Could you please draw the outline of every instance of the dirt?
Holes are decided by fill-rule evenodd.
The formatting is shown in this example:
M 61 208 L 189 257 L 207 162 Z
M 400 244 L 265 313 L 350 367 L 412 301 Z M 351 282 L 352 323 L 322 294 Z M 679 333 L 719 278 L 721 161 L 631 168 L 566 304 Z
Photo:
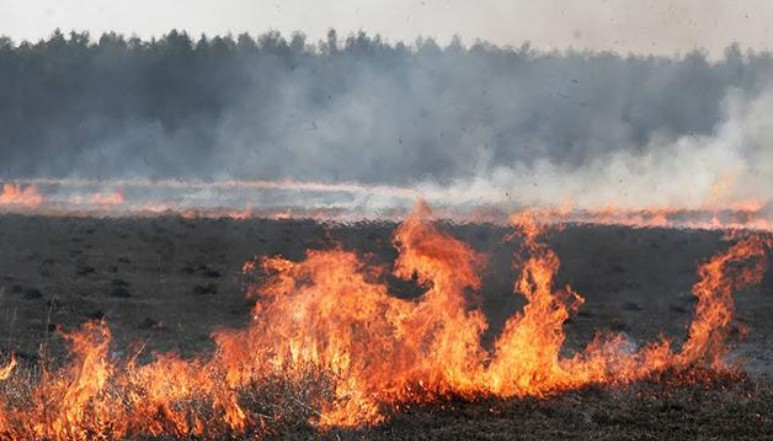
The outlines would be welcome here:
M 72 329 L 88 320 L 105 319 L 114 334 L 113 354 L 120 356 L 133 344 L 147 345 L 147 358 L 155 351 L 176 351 L 188 357 L 211 349 L 211 331 L 247 325 L 251 303 L 244 299 L 240 268 L 245 261 L 257 255 L 278 255 L 301 260 L 305 250 L 338 246 L 356 250 L 375 265 L 389 265 L 397 255 L 390 240 L 395 224 L 381 223 L 330 225 L 298 220 L 190 220 L 172 216 L 140 219 L 65 218 L 0 215 L 0 352 L 16 351 L 23 363 L 35 365 L 42 345 L 54 357 L 64 354 L 57 329 Z M 769 272 L 760 286 L 738 294 L 734 337 L 740 337 L 732 356 L 747 374 L 693 385 L 676 385 L 655 381 L 614 388 L 591 388 L 545 399 L 487 400 L 469 403 L 451 399 L 442 404 L 404 408 L 380 426 L 358 430 L 321 433 L 303 424 L 275 435 L 281 438 L 436 439 L 773 439 L 773 277 Z M 689 289 L 697 279 L 695 271 L 699 263 L 727 245 L 723 232 L 590 226 L 569 226 L 549 233 L 546 239 L 562 259 L 559 284 L 569 284 L 587 299 L 579 313 L 567 322 L 567 355 L 589 342 L 596 330 L 624 331 L 636 344 L 654 340 L 662 333 L 680 343 L 695 306 Z M 489 344 L 509 317 L 522 306 L 523 300 L 513 293 L 513 254 L 518 244 L 504 239 L 511 230 L 491 225 L 448 225 L 452 234 L 488 256 L 483 288 L 478 299 L 491 325 L 484 339 Z M 396 296 L 419 296 L 422 290 L 409 282 L 387 278 Z

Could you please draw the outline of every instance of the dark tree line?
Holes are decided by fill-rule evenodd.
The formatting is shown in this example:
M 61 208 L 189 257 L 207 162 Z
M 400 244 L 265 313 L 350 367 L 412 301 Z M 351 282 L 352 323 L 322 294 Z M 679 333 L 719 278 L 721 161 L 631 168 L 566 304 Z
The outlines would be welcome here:
M 766 88 L 773 72 L 773 60 L 768 53 L 743 53 L 736 45 L 728 48 L 722 60 L 710 61 L 700 52 L 669 58 L 581 52 L 539 53 L 525 45 L 512 50 L 479 43 L 466 48 L 456 41 L 444 48 L 427 38 L 412 45 L 386 43 L 382 39 L 360 33 L 340 40 L 332 30 L 326 40 L 310 43 L 301 33 L 286 38 L 272 31 L 255 38 L 248 35 L 192 38 L 184 32 L 172 31 L 160 39 L 148 41 L 107 33 L 94 40 L 88 34 L 55 32 L 48 40 L 35 43 L 0 40 L 0 177 L 55 175 L 109 176 L 116 175 L 338 179 L 385 182 L 430 177 L 441 179 L 474 173 L 482 157 L 488 165 L 545 160 L 578 164 L 612 149 L 643 149 L 652 137 L 709 133 L 723 117 L 722 101 L 730 89 L 751 96 Z

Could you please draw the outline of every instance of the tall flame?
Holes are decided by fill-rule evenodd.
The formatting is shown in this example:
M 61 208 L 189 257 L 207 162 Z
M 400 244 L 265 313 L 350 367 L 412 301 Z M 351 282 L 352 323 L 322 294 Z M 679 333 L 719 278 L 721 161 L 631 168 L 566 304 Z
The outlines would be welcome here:
M 582 350 L 570 356 L 563 355 L 564 323 L 583 303 L 583 297 L 570 287 L 555 288 L 554 278 L 560 264 L 557 254 L 539 240 L 544 230 L 531 212 L 511 216 L 521 246 L 514 262 L 520 272 L 513 289 L 528 301 L 522 311 L 510 318 L 491 349 L 482 346 L 481 337 L 489 325 L 475 298 L 481 287 L 479 274 L 487 260 L 468 246 L 438 229 L 427 206 L 422 204 L 395 232 L 394 243 L 399 253 L 392 275 L 415 282 L 425 291 L 417 299 L 392 296 L 385 281 L 389 268 L 367 265 L 356 253 L 340 249 L 310 251 L 298 263 L 277 256 L 246 262 L 245 274 L 262 282 L 250 284 L 248 295 L 255 300 L 252 323 L 246 328 L 220 331 L 212 335 L 217 348 L 211 356 L 187 359 L 164 353 L 148 364 L 119 360 L 109 355 L 110 332 L 104 322 L 89 322 L 76 332 L 64 334 L 71 351 L 71 362 L 53 371 L 44 366 L 36 381 L 14 373 L 15 358 L 0 373 L 0 440 L 48 439 L 52 440 L 135 439 L 151 436 L 209 439 L 266 433 L 297 413 L 319 427 L 353 427 L 378 423 L 403 404 L 434 401 L 453 396 L 465 398 L 543 396 L 588 385 L 626 383 L 671 369 L 685 371 L 695 366 L 723 369 L 727 332 L 733 313 L 732 293 L 760 282 L 773 240 L 765 235 L 748 235 L 702 265 L 693 292 L 699 300 L 687 339 L 678 349 L 664 339 L 631 351 L 623 335 L 602 334 Z

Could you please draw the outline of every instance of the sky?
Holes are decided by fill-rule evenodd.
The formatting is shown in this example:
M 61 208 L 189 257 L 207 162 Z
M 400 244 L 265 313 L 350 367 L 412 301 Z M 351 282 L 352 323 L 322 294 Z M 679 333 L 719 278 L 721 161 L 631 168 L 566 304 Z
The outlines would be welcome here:
M 532 47 L 545 50 L 570 48 L 614 51 L 620 53 L 675 55 L 699 48 L 716 57 L 731 43 L 738 42 L 742 47 L 758 51 L 772 49 L 773 42 L 765 28 L 773 16 L 773 0 L 433 0 L 160 0 L 0 0 L 0 33 L 17 41 L 45 39 L 54 29 L 88 31 L 94 35 L 110 30 L 146 38 L 161 35 L 173 28 L 182 29 L 193 35 L 238 34 L 244 32 L 256 34 L 275 29 L 287 35 L 300 29 L 313 40 L 322 39 L 329 28 L 335 28 L 342 36 L 359 30 L 380 34 L 389 41 L 413 42 L 418 36 L 432 37 L 445 44 L 458 34 L 467 45 L 481 39 L 503 46 L 519 46 L 528 40 Z

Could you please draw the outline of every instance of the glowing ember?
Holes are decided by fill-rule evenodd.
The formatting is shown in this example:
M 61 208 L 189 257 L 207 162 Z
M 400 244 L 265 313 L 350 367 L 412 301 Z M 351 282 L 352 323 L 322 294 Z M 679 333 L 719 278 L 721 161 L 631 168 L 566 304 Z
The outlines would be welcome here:
M 0 371 L 0 439 L 15 440 L 41 439 L 62 440 L 120 439 L 153 436 L 211 438 L 262 434 L 294 412 L 288 402 L 303 403 L 310 421 L 319 427 L 355 427 L 378 423 L 404 403 L 433 402 L 452 395 L 463 398 L 544 396 L 589 385 L 626 383 L 670 370 L 687 372 L 694 367 L 723 369 L 727 332 L 733 313 L 732 293 L 760 282 L 773 241 L 770 236 L 747 235 L 700 267 L 693 291 L 698 301 L 686 343 L 677 349 L 664 339 L 631 351 L 623 335 L 599 335 L 588 347 L 570 357 L 562 356 L 565 320 L 584 303 L 582 296 L 570 287 L 556 288 L 553 281 L 560 264 L 556 253 L 539 241 L 543 230 L 536 213 L 519 213 L 510 218 L 521 246 L 514 262 L 519 273 L 514 290 L 528 301 L 522 311 L 511 317 L 490 350 L 480 343 L 488 322 L 472 298 L 481 286 L 479 274 L 487 259 L 432 224 L 428 207 L 422 204 L 395 232 L 394 243 L 399 253 L 393 272 L 396 277 L 415 280 L 426 291 L 417 299 L 404 299 L 391 295 L 384 280 L 387 269 L 367 266 L 355 253 L 340 249 L 309 251 L 301 262 L 275 257 L 246 262 L 244 273 L 259 276 L 262 283 L 251 284 L 247 295 L 256 300 L 251 324 L 244 329 L 215 332 L 216 351 L 211 356 L 185 360 L 173 355 L 159 355 L 149 364 L 114 359 L 109 353 L 110 333 L 104 322 L 88 322 L 80 331 L 64 334 L 71 348 L 71 363 L 52 371 L 44 365 L 35 381 L 18 374 L 13 358 Z

